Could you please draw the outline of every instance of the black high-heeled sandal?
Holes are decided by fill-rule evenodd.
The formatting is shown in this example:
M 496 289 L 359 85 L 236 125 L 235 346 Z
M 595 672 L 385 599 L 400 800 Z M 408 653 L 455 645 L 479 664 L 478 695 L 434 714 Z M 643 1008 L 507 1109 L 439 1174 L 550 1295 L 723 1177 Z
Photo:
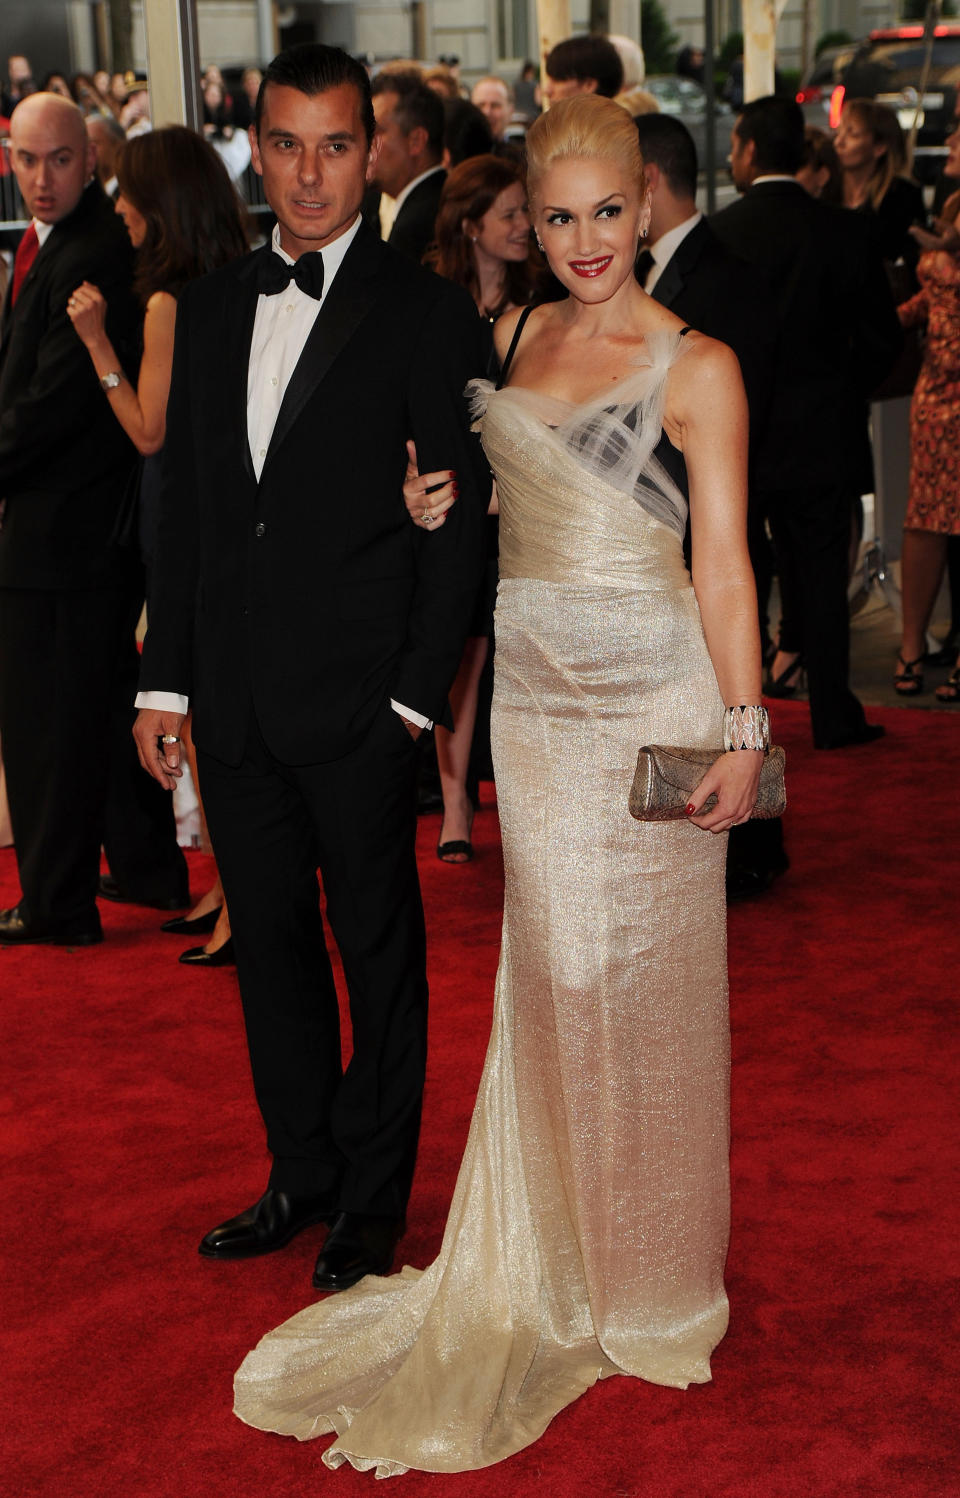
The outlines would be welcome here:
M 918 695 L 924 691 L 924 673 L 922 669 L 916 669 L 922 666 L 925 660 L 925 654 L 912 661 L 907 661 L 898 653 L 897 661 L 904 669 L 900 672 L 895 673 L 893 680 L 895 691 L 902 696 L 909 696 Z
M 764 694 L 769 697 L 777 699 L 785 699 L 793 696 L 800 687 L 805 667 L 804 656 L 800 653 L 796 657 L 793 662 L 776 677 L 770 675 L 764 688 Z
M 957 705 L 960 701 L 960 666 L 957 666 L 952 672 L 945 682 L 935 689 L 935 696 L 938 701 L 948 705 Z

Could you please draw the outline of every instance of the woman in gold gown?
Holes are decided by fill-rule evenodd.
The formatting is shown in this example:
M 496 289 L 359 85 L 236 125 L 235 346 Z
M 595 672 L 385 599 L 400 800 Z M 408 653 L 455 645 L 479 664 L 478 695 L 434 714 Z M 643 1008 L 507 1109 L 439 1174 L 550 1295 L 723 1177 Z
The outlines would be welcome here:
M 251 1425 L 308 1439 L 336 1430 L 323 1461 L 393 1476 L 408 1469 L 449 1472 L 488 1466 L 536 1440 L 553 1416 L 600 1377 L 623 1373 L 678 1388 L 710 1379 L 710 1355 L 728 1323 L 723 1277 L 728 1231 L 728 1037 L 724 889 L 725 831 L 753 809 L 762 753 L 722 751 L 725 709 L 760 703 L 760 650 L 745 533 L 747 414 L 736 360 L 726 347 L 690 331 L 637 287 L 632 267 L 649 215 L 634 124 L 613 102 L 582 95 L 554 107 L 529 131 L 529 186 L 536 230 L 568 300 L 534 309 L 515 346 L 503 389 L 479 381 L 471 393 L 500 496 L 501 550 L 493 740 L 506 873 L 503 933 L 491 1042 L 441 1251 L 429 1269 L 376 1278 L 308 1308 L 265 1337 L 236 1374 L 236 1414 Z M 655 742 L 716 748 L 718 758 L 694 794 L 686 823 L 635 824 L 626 804 L 638 747 Z M 689 479 L 694 579 L 683 564 L 686 469 Z M 519 326 L 511 313 L 495 329 L 501 361 Z M 450 496 L 441 489 L 420 517 L 428 529 Z M 720 794 L 714 811 L 698 814 L 711 790 Z

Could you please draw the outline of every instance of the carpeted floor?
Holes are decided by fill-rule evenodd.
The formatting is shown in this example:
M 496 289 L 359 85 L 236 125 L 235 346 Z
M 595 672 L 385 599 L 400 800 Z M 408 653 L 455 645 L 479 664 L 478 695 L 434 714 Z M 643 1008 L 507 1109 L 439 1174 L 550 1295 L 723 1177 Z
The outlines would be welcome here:
M 960 948 L 952 905 L 960 871 L 959 716 L 884 711 L 885 742 L 832 755 L 812 753 L 804 706 L 778 706 L 774 730 L 789 752 L 788 844 L 794 866 L 766 899 L 731 911 L 734 1231 L 730 1257 L 731 1331 L 714 1359 L 714 1383 L 683 1394 L 625 1379 L 608 1380 L 559 1417 L 537 1445 L 503 1466 L 458 1478 L 411 1475 L 395 1480 L 400 1498 L 475 1498 L 543 1491 L 560 1498 L 937 1498 L 957 1492 L 959 1446 L 955 1409 L 958 1233 L 956 995 Z M 202 1232 L 259 1195 L 268 1169 L 250 1085 L 233 973 L 200 974 L 177 965 L 178 939 L 158 934 L 156 913 L 105 905 L 106 944 L 93 950 L 0 950 L 4 1297 L 0 1350 L 5 1383 L 0 1492 L 54 1498 L 284 1498 L 367 1493 L 374 1478 L 322 1467 L 319 1442 L 303 1446 L 246 1429 L 230 1415 L 232 1371 L 261 1333 L 307 1302 L 320 1229 L 264 1260 L 215 1267 L 195 1253 Z M 431 945 L 432 1037 L 424 1136 L 403 1260 L 422 1266 L 437 1248 L 483 1058 L 497 955 L 501 877 L 496 818 L 488 787 L 472 866 L 449 869 L 433 857 L 437 818 L 422 822 L 422 865 Z M 17 896 L 13 853 L 0 853 L 0 905 Z M 203 888 L 205 863 L 194 858 L 194 890 Z

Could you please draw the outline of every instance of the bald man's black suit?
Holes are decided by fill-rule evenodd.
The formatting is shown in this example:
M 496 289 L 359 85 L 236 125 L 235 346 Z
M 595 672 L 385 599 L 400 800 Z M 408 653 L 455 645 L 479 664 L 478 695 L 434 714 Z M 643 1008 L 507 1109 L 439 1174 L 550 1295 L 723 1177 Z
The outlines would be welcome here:
M 66 314 L 67 298 L 84 279 L 98 285 L 108 303 L 107 332 L 131 374 L 135 374 L 141 314 L 131 294 L 132 252 L 127 232 L 97 181 L 90 183 L 71 213 L 52 227 L 24 280 L 15 305 L 9 289 L 3 311 L 0 370 L 0 727 L 22 892 L 20 915 L 33 932 L 66 942 L 98 940 L 101 931 L 96 902 L 101 843 L 106 843 L 117 880 L 151 898 L 187 901 L 186 867 L 176 842 L 171 806 L 158 787 L 145 783 L 132 746 L 130 680 L 136 671 L 135 628 L 142 604 L 142 572 L 137 554 L 116 544 L 115 530 L 137 455 L 110 408 L 87 353 Z
M 464 386 L 483 369 L 480 320 L 468 295 L 402 257 L 362 225 L 323 303 L 287 389 L 259 481 L 251 461 L 247 429 L 247 377 L 262 250 L 187 288 L 180 300 L 163 472 L 156 585 L 140 687 L 190 695 L 204 799 L 231 917 L 255 1086 L 273 1158 L 270 1186 L 275 1192 L 327 1200 L 333 1210 L 403 1217 L 415 1159 L 426 1048 L 425 942 L 414 852 L 416 747 L 390 699 L 434 721 L 450 721 L 446 694 L 457 668 L 484 559 L 482 531 L 490 477 L 469 426 Z M 462 500 L 435 534 L 411 525 L 401 495 L 407 437 L 416 439 L 421 469 L 455 468 Z M 317 867 L 349 990 L 355 1054 L 343 1073 L 337 1004 L 318 906 Z

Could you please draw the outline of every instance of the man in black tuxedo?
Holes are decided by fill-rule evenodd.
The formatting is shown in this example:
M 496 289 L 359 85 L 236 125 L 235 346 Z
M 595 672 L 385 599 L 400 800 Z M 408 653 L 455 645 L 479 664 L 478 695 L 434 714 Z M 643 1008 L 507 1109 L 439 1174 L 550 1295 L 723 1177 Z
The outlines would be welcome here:
M 103 939 L 96 902 L 101 841 L 112 843 L 113 869 L 119 880 L 142 876 L 144 891 L 177 905 L 186 901 L 186 871 L 168 802 L 143 781 L 129 746 L 130 693 L 117 721 L 117 695 L 135 646 L 134 632 L 142 601 L 142 578 L 136 557 L 112 539 L 137 456 L 113 414 L 65 309 L 71 293 L 86 279 L 99 286 L 107 299 L 110 341 L 134 365 L 139 315 L 130 290 L 132 254 L 128 237 L 94 175 L 94 155 L 79 108 L 56 95 L 32 94 L 18 105 L 11 126 L 11 161 L 32 221 L 21 242 L 3 311 L 0 388 L 0 726 L 22 893 L 18 906 L 0 913 L 0 943 L 53 942 L 85 946 Z M 86 728 L 98 703 L 112 705 L 106 733 Z M 108 816 L 108 804 L 123 802 L 129 815 Z M 165 824 L 167 837 L 151 838 Z
M 765 427 L 773 368 L 775 313 L 771 297 L 752 269 L 719 241 L 696 206 L 697 160 L 694 138 L 679 119 L 663 114 L 649 114 L 635 119 L 651 201 L 649 243 L 638 259 L 637 278 L 653 298 L 671 309 L 689 325 L 729 345 L 738 356 L 749 404 L 751 461 L 755 462 Z M 748 822 L 732 830 L 728 841 L 727 896 L 729 901 L 761 893 L 788 867 L 780 819 Z M 768 639 L 767 607 L 772 577 L 770 545 L 756 494 L 751 492 L 747 534 L 757 585 L 761 632 Z
M 849 622 L 847 596 L 851 519 L 861 486 L 867 398 L 896 360 L 902 337 L 888 284 L 862 216 L 815 201 L 794 178 L 803 154 L 803 113 L 793 100 L 770 96 L 745 105 L 732 133 L 731 173 L 743 196 L 711 219 L 711 227 L 726 247 L 752 265 L 766 281 L 775 301 L 777 343 L 768 419 L 753 470 L 753 482 L 769 518 L 778 564 L 782 601 L 802 633 L 815 748 L 831 749 L 872 741 L 883 729 L 866 723 L 861 703 L 849 688 Z
M 385 74 L 372 85 L 379 149 L 376 176 L 377 186 L 394 200 L 394 219 L 387 238 L 391 246 L 419 264 L 435 237 L 435 224 L 446 173 L 443 167 L 444 106 L 436 92 L 411 75 Z
M 180 299 L 164 460 L 156 589 L 144 651 L 136 735 L 143 764 L 164 784 L 179 775 L 179 733 L 189 697 L 205 805 L 231 918 L 255 1087 L 274 1160 L 267 1191 L 255 1205 L 207 1233 L 199 1252 L 213 1258 L 243 1257 L 279 1249 L 308 1224 L 333 1221 L 313 1276 L 316 1287 L 333 1291 L 389 1267 L 403 1224 L 416 1153 L 426 1048 L 425 939 L 415 859 L 416 740 L 423 726 L 451 720 L 445 694 L 456 672 L 483 563 L 482 528 L 490 477 L 469 427 L 463 387 L 483 366 L 481 325 L 469 296 L 384 245 L 362 221 L 359 208 L 379 150 L 366 71 L 339 49 L 311 44 L 281 53 L 265 71 L 252 132 L 253 161 L 278 222 L 271 245 L 186 288 Z M 432 467 L 456 469 L 465 503 L 434 538 L 409 525 L 401 493 L 410 435 Z M 318 907 L 317 866 L 349 990 L 354 1057 L 342 1072 L 337 1000 Z

